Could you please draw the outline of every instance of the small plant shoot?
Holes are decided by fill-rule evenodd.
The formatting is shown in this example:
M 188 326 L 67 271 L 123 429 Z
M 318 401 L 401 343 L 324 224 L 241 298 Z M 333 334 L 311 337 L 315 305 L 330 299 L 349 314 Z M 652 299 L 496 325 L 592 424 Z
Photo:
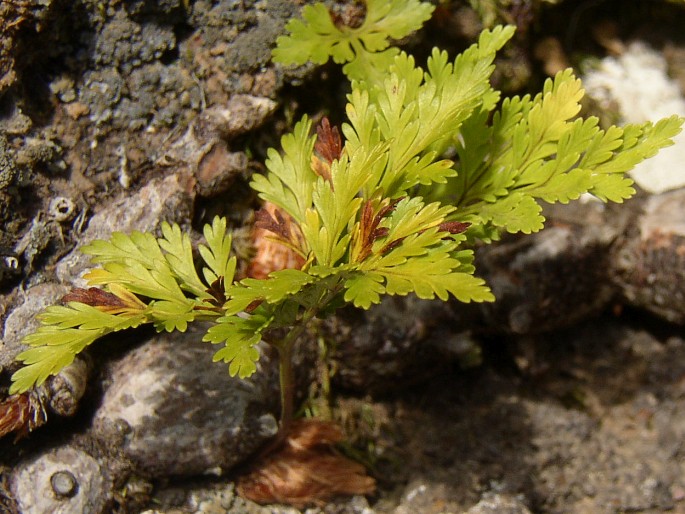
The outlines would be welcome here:
M 292 349 L 313 319 L 347 303 L 366 310 L 388 295 L 414 295 L 426 299 L 490 302 L 496 300 L 473 266 L 473 245 L 495 241 L 502 232 L 531 234 L 544 228 L 541 203 L 568 202 L 588 193 L 603 201 L 622 202 L 636 193 L 626 172 L 671 143 L 684 121 L 675 116 L 652 123 L 600 129 L 597 118 L 578 118 L 583 88 L 571 70 L 559 72 L 536 96 L 502 98 L 489 82 L 496 54 L 514 34 L 514 26 L 499 26 L 483 32 L 476 43 L 455 58 L 435 48 L 423 67 L 390 43 L 418 29 L 430 16 L 434 6 L 414 0 L 367 0 L 364 19 L 354 27 L 331 15 L 323 4 L 304 7 L 302 20 L 292 20 L 273 53 L 274 60 L 285 65 L 332 60 L 341 64 L 350 81 L 345 124 L 333 128 L 325 118 L 316 128 L 305 115 L 281 141 L 282 148 L 269 150 L 265 174 L 254 175 L 250 186 L 273 208 L 257 213 L 256 226 L 267 231 L 273 242 L 289 248 L 301 266 L 271 272 L 267 277 L 236 280 L 236 257 L 231 255 L 231 239 L 225 219 L 217 218 L 204 228 L 204 243 L 193 249 L 190 236 L 175 225 L 163 224 L 159 238 L 147 233 L 115 234 L 107 241 L 96 241 L 82 248 L 98 266 L 85 276 L 89 287 L 71 291 L 61 305 L 49 307 L 40 315 L 41 327 L 23 340 L 30 347 L 17 357 L 25 365 L 12 376 L 11 394 L 28 391 L 71 363 L 75 355 L 106 334 L 151 323 L 159 331 L 185 331 L 190 322 L 212 321 L 203 341 L 220 346 L 213 359 L 225 363 L 231 376 L 248 377 L 256 372 L 261 340 L 278 350 L 281 376 L 281 432 L 287 431 L 294 416 Z

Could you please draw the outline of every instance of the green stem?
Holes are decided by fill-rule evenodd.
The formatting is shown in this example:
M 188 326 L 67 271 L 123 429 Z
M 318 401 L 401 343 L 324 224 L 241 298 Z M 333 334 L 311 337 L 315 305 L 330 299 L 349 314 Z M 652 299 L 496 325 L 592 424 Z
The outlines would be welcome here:
M 277 348 L 279 357 L 279 375 L 281 410 L 279 426 L 279 440 L 286 435 L 292 424 L 294 417 L 295 377 L 292 359 L 294 346 L 310 322 L 319 312 L 321 307 L 326 306 L 335 296 L 339 290 L 339 286 L 337 286 L 326 292 L 316 306 L 309 307 L 287 335 L 281 340 L 272 344 Z
M 295 378 L 292 359 L 293 350 L 295 339 L 294 337 L 288 341 L 288 336 L 297 331 L 293 329 L 283 341 L 283 344 L 278 346 L 279 362 L 279 378 L 280 390 L 281 410 L 279 426 L 279 431 L 284 434 L 288 432 L 293 421 L 294 413 Z

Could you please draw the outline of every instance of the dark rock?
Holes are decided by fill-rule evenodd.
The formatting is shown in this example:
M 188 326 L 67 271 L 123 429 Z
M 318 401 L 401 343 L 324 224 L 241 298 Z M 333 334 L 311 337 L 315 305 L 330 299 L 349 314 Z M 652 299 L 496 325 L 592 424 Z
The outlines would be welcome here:
M 623 299 L 630 304 L 647 310 L 668 321 L 683 324 L 685 320 L 685 188 L 651 196 L 644 203 L 644 212 L 634 225 L 629 229 L 612 262 L 612 271 L 613 279 L 620 288 Z
M 608 275 L 611 245 L 621 233 L 626 213 L 617 217 L 602 204 L 594 202 L 577 203 L 573 205 L 556 206 L 547 213 L 548 221 L 544 230 L 534 234 L 513 237 L 480 249 L 477 254 L 476 275 L 484 278 L 493 291 L 497 301 L 477 306 L 483 314 L 483 323 L 487 328 L 522 334 L 550 330 L 568 326 L 603 310 L 615 292 Z
M 411 295 L 407 297 L 385 297 L 381 303 L 366 311 L 349 308 L 339 312 L 337 316 L 326 323 L 323 329 L 327 340 L 332 342 L 332 357 L 336 370 L 334 380 L 341 386 L 363 391 L 396 389 L 399 377 L 407 385 L 425 378 L 439 369 L 443 354 L 435 348 L 446 337 L 441 328 L 455 320 L 446 303 L 438 301 L 424 301 Z
M 210 344 L 200 342 L 203 332 L 199 327 L 193 327 L 185 333 L 162 334 L 128 354 L 112 367 L 110 383 L 94 419 L 93 436 L 120 450 L 141 473 L 158 476 L 207 474 L 220 474 L 240 463 L 276 432 L 277 424 L 273 414 L 279 403 L 273 363 L 268 355 L 263 355 L 257 372 L 252 378 L 243 380 L 229 377 L 226 365 L 212 362 L 212 357 L 217 349 Z
M 0 133 L 0 191 L 8 188 L 13 184 L 17 171 L 14 156 L 10 149 L 8 141 L 4 134 Z

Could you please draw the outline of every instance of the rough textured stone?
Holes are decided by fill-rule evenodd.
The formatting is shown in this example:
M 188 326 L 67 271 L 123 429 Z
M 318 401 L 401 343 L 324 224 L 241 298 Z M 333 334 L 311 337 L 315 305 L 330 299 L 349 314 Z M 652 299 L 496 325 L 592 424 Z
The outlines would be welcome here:
M 635 225 L 628 232 L 613 261 L 613 273 L 614 279 L 621 289 L 623 297 L 628 303 L 647 310 L 669 321 L 677 323 L 685 323 L 685 188 L 649 197 L 644 204 L 644 212 Z
M 234 95 L 225 106 L 218 106 L 207 109 L 193 121 L 183 135 L 162 151 L 158 164 L 183 169 L 185 173 L 193 173 L 196 190 L 201 196 L 210 197 L 225 192 L 237 177 L 248 168 L 248 156 L 243 152 L 231 152 L 226 141 L 259 127 L 273 112 L 278 104 L 269 99 L 247 95 Z
M 0 371 L 10 366 L 18 353 L 27 348 L 21 343 L 21 339 L 26 335 L 36 329 L 39 323 L 35 316 L 48 306 L 56 304 L 62 296 L 68 292 L 69 288 L 63 285 L 54 283 L 44 283 L 35 286 L 25 292 L 19 305 L 10 312 L 5 319 L 2 340 L 0 340 Z
M 134 194 L 127 192 L 108 204 L 91 218 L 79 241 L 81 247 L 97 239 L 108 239 L 114 231 L 129 233 L 135 230 L 142 231 L 157 231 L 162 221 L 183 221 L 189 218 L 193 199 L 187 190 L 183 178 L 177 175 L 171 175 L 164 178 L 153 179 Z M 56 268 L 56 274 L 61 281 L 68 284 L 75 283 L 82 273 L 91 267 L 90 258 L 76 248 L 59 262 Z M 78 285 L 85 285 L 82 279 Z
M 485 279 L 492 289 L 496 299 L 494 303 L 478 305 L 478 309 L 483 313 L 483 324 L 488 327 L 521 334 L 555 329 L 569 325 L 601 311 L 615 293 L 608 274 L 611 245 L 621 232 L 626 215 L 616 216 L 597 201 L 572 205 L 556 206 L 547 213 L 548 221 L 544 230 L 535 234 L 505 238 L 500 242 L 481 249 L 477 253 L 476 274 Z
M 331 341 L 333 349 L 332 358 L 336 367 L 335 382 L 344 387 L 363 391 L 396 389 L 398 377 L 406 385 L 425 378 L 439 369 L 443 353 L 436 351 L 444 337 L 442 331 L 454 318 L 445 302 L 420 300 L 413 296 L 384 298 L 379 305 L 365 311 L 350 308 L 340 312 L 324 326 L 327 340 Z
M 279 399 L 271 360 L 265 354 L 260 361 L 258 372 L 250 379 L 241 380 L 229 377 L 226 365 L 212 362 L 216 347 L 200 341 L 204 332 L 200 327 L 192 327 L 185 333 L 162 334 L 128 354 L 115 364 L 111 371 L 111 381 L 94 419 L 94 436 L 120 448 L 126 457 L 132 460 L 140 472 L 154 476 L 189 475 L 208 473 L 220 474 L 243 460 L 275 433 L 277 426 L 274 414 Z
M 19 464 L 13 472 L 10 479 L 11 490 L 21 513 L 35 513 L 67 514 L 82 513 L 97 514 L 106 512 L 106 506 L 111 498 L 110 493 L 111 484 L 106 472 L 93 457 L 81 450 L 70 446 L 64 446 L 43 454 Z
M 468 510 L 465 514 L 530 514 L 530 510 L 525 505 L 520 498 L 494 493 L 486 493 L 479 503 Z

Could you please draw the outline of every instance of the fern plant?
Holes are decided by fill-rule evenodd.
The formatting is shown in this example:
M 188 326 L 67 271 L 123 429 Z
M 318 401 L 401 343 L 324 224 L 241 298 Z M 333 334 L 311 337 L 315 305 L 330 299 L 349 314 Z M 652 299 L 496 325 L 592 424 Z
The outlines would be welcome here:
M 248 377 L 256 371 L 259 341 L 264 341 L 279 351 L 281 386 L 281 431 L 286 431 L 293 417 L 293 346 L 313 319 L 346 303 L 366 310 L 386 295 L 416 294 L 419 298 L 479 302 L 495 300 L 485 281 L 474 276 L 473 243 L 494 241 L 502 231 L 532 233 L 544 228 L 540 202 L 568 202 L 588 193 L 604 201 L 621 202 L 635 193 L 626 172 L 667 145 L 680 130 L 682 120 L 676 116 L 656 122 L 600 130 L 597 118 L 577 119 L 583 94 L 580 81 L 568 70 L 547 81 L 540 95 L 502 99 L 489 83 L 496 53 L 512 36 L 515 28 L 507 26 L 484 31 L 477 42 L 453 60 L 436 48 L 422 69 L 411 56 L 390 45 L 390 39 L 403 37 L 429 19 L 433 6 L 414 0 L 367 0 L 365 22 L 354 28 L 337 22 L 323 5 L 305 6 L 302 19 L 288 23 L 289 36 L 280 37 L 273 58 L 282 63 L 324 62 L 330 57 L 342 64 L 351 84 L 346 111 L 348 119 L 339 130 L 324 120 L 313 134 L 311 121 L 306 115 L 282 141 L 282 151 L 269 150 L 266 175 L 254 175 L 251 185 L 263 200 L 273 203 L 275 210 L 258 212 L 256 225 L 270 232 L 270 237 L 301 257 L 302 267 L 273 271 L 267 278 L 235 280 L 236 258 L 230 255 L 231 241 L 224 219 L 218 218 L 204 228 L 205 242 L 195 250 L 177 225 L 163 224 L 160 239 L 146 233 L 114 234 L 109 241 L 97 241 L 83 248 L 100 267 L 85 275 L 90 288 L 77 289 L 40 315 L 42 326 L 23 341 L 31 347 L 17 357 L 26 365 L 12 376 L 11 393 L 26 391 L 68 365 L 76 355 L 105 334 L 152 323 L 158 331 L 185 330 L 188 324 L 200 320 L 213 321 L 203 340 L 221 346 L 213 360 L 226 363 L 231 376 Z M 455 159 L 444 158 L 450 148 Z M 198 272 L 196 255 L 203 261 Z

